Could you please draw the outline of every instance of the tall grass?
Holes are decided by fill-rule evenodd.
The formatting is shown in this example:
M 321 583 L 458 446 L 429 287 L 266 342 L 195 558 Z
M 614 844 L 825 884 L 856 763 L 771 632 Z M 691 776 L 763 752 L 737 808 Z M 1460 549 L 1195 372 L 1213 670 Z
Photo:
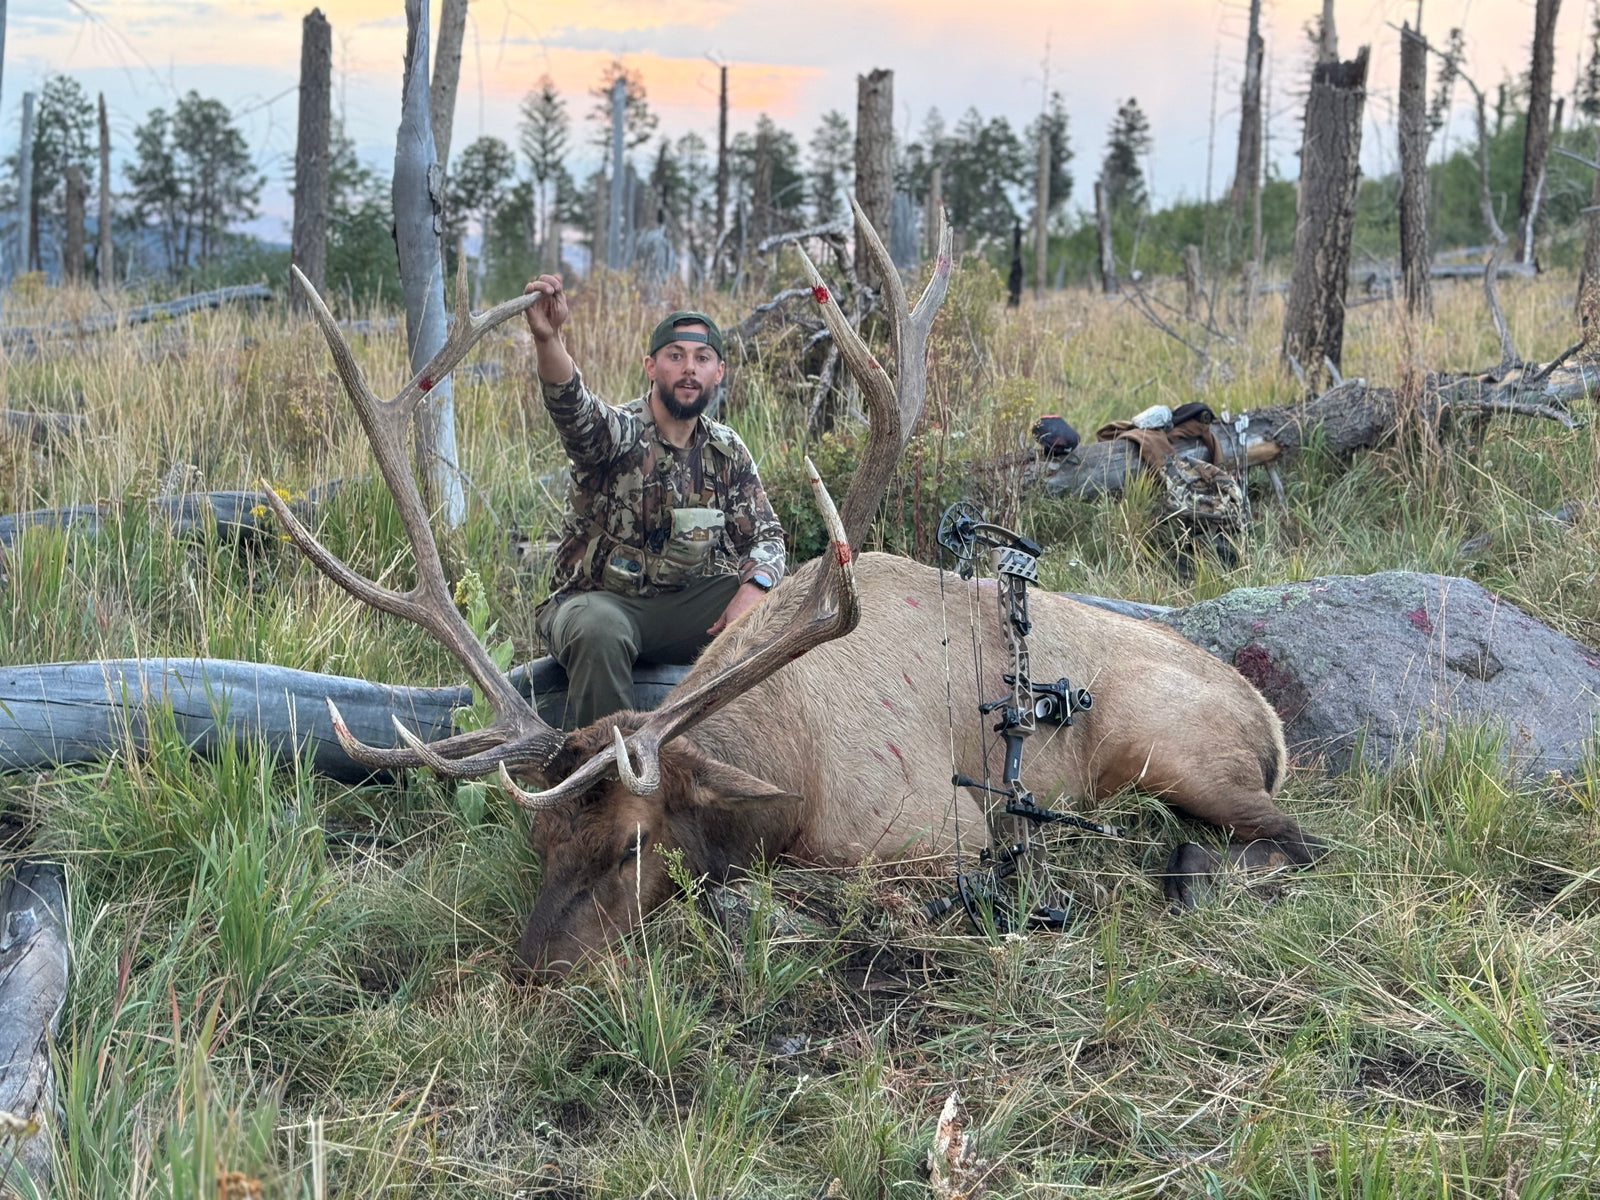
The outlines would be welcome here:
M 909 869 L 763 871 L 735 898 L 697 883 L 597 970 L 555 987 L 519 983 L 508 954 L 539 879 L 518 818 L 492 790 L 466 804 L 433 779 L 344 789 L 247 746 L 202 761 L 159 722 L 146 747 L 92 767 L 0 779 L 0 797 L 33 844 L 66 860 L 73 907 L 74 984 L 56 1045 L 62 1113 L 49 1123 L 60 1196 L 336 1195 L 915 1197 L 939 1105 L 957 1085 L 975 1116 L 997 1196 L 1544 1197 L 1592 1192 L 1600 1145 L 1600 890 L 1596 859 L 1600 758 L 1556 788 L 1508 775 L 1493 737 L 1465 728 L 1393 771 L 1290 779 L 1286 804 L 1340 847 L 1320 868 L 1258 893 L 1223 887 L 1192 915 L 1168 916 L 1151 873 L 1182 825 L 1151 803 L 1114 800 L 1137 835 L 1124 843 L 1060 836 L 1049 869 L 1077 919 L 1062 935 L 979 938 L 919 915 L 941 883 Z M 1263 301 L 1248 332 L 1214 342 L 1209 384 L 1195 355 L 1113 300 L 1074 292 L 1008 312 L 991 270 L 965 265 L 935 331 L 927 412 L 876 535 L 884 546 L 927 556 L 939 510 L 966 493 L 1047 543 L 1046 584 L 1178 604 L 1243 584 L 1402 567 L 1469 575 L 1577 637 L 1600 640 L 1600 443 L 1595 432 L 1503 419 L 1438 451 L 1407 438 L 1346 465 L 1314 449 L 1283 469 L 1284 504 L 1258 485 L 1255 525 L 1238 566 L 1203 559 L 1181 576 L 1163 554 L 1145 496 L 1085 505 L 1022 491 L 1016 455 L 1034 415 L 1059 411 L 1083 431 L 1151 404 L 1201 399 L 1231 411 L 1295 398 L 1275 364 L 1279 301 Z M 269 308 L 208 314 L 0 363 L 10 407 L 81 411 L 84 429 L 50 443 L 0 439 L 0 510 L 106 503 L 101 533 L 33 531 L 5 555 L 0 662 L 205 653 L 420 684 L 458 679 L 459 667 L 415 630 L 358 608 L 273 535 L 173 537 L 146 503 L 163 488 L 346 485 L 316 518 L 326 542 L 369 574 L 404 583 L 411 557 L 323 348 L 306 322 Z M 524 657 L 538 652 L 530 614 L 544 587 L 540 551 L 560 514 L 562 453 L 541 408 L 529 404 L 530 346 L 514 328 L 488 339 L 454 393 L 471 511 L 456 557 L 483 580 L 487 621 Z M 857 439 L 845 423 L 820 445 L 804 426 L 810 386 L 781 351 L 735 367 L 723 414 L 746 436 L 800 543 L 808 537 L 798 464 L 811 451 L 834 482 L 850 471 Z M 1433 326 L 1410 330 L 1386 302 L 1351 309 L 1345 373 L 1393 383 L 1412 365 L 1467 370 L 1499 356 L 1473 286 L 1443 290 Z M 579 292 L 569 340 L 588 381 L 614 400 L 640 389 L 644 331 L 669 307 L 694 302 L 731 324 L 750 298 L 641 295 L 626 278 L 606 276 Z M 1570 279 L 1507 282 L 1506 307 L 1523 353 L 1546 359 L 1572 339 Z M 403 339 L 391 321 L 352 338 L 379 391 L 403 382 Z M 90 310 L 84 294 L 44 292 L 39 320 Z M 1589 504 L 1568 524 L 1547 515 L 1573 499 Z

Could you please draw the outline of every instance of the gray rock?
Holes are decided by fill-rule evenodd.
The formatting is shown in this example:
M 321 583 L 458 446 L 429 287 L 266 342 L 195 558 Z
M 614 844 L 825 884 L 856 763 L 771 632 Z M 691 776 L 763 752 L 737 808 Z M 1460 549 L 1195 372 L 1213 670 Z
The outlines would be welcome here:
M 1556 632 L 1467 579 L 1392 570 L 1369 576 L 1335 576 L 1270 587 L 1239 589 L 1158 617 L 1183 636 L 1233 665 L 1263 692 L 1282 717 L 1291 752 L 1300 760 L 1323 758 L 1331 771 L 1346 770 L 1362 738 L 1362 756 L 1370 763 L 1387 766 L 1421 737 L 1436 734 L 1447 723 L 1483 724 L 1501 731 L 1511 760 L 1527 774 L 1575 770 L 1593 734 L 1600 711 L 1600 653 Z

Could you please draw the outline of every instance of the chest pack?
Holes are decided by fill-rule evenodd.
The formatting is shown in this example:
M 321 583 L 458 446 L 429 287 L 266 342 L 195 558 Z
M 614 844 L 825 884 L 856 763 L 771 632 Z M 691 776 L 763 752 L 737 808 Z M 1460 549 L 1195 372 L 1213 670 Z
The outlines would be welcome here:
M 718 445 L 709 433 L 699 446 L 700 486 L 697 494 L 678 496 L 670 483 L 673 465 L 657 458 L 653 448 L 612 496 L 637 497 L 638 508 L 631 526 L 640 533 L 633 539 L 620 539 L 597 527 L 585 555 L 586 564 L 599 564 L 598 581 L 605 590 L 629 597 L 653 591 L 675 591 L 712 573 L 718 550 L 723 544 L 727 518 L 718 496 Z

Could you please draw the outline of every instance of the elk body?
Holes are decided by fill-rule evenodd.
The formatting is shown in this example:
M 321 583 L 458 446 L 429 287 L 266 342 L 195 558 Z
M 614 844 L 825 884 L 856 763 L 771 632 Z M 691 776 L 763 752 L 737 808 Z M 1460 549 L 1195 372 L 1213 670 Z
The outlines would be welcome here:
M 618 781 L 599 781 L 576 802 L 535 815 L 532 835 L 545 867 L 542 887 L 518 953 L 538 967 L 575 961 L 667 899 L 674 888 L 654 847 L 680 850 L 691 874 L 718 877 L 776 855 L 837 866 L 954 849 L 958 831 L 970 852 L 989 841 L 983 795 L 950 785 L 956 771 L 978 780 L 997 772 L 1005 747 L 976 706 L 1007 692 L 1000 675 L 1010 661 L 1000 633 L 995 590 L 945 575 L 909 559 L 867 552 L 854 561 L 862 618 L 851 636 L 815 648 L 661 751 L 662 787 L 653 796 L 636 796 Z M 1286 764 L 1280 722 L 1262 696 L 1235 670 L 1166 629 L 1045 593 L 1030 596 L 1032 670 L 1036 679 L 1066 677 L 1094 692 L 1094 705 L 1069 727 L 1043 726 L 1028 743 L 1024 779 L 1040 796 L 1099 799 L 1130 785 L 1193 817 L 1229 829 L 1251 862 L 1309 862 L 1318 847 L 1272 800 Z M 809 565 L 708 647 L 680 688 L 693 690 L 793 614 Z M 1197 845 L 1173 853 L 1167 894 L 1185 900 L 1193 877 L 1216 865 Z M 628 730 L 647 714 L 620 714 L 574 736 L 567 750 L 574 766 L 610 740 L 609 724 Z M 969 606 L 973 606 L 986 670 L 980 687 L 968 648 Z M 952 634 L 948 700 L 943 638 Z
M 998 740 L 976 718 L 976 705 L 1003 692 L 996 593 L 908 560 L 859 551 L 924 401 L 927 338 L 950 279 L 950 238 L 942 222 L 934 275 L 914 310 L 876 233 L 857 206 L 858 230 L 882 278 L 897 370 L 892 382 L 805 260 L 825 320 L 871 414 L 870 435 L 839 516 L 809 461 L 812 486 L 831 536 L 829 552 L 799 569 L 709 646 L 686 679 L 651 713 L 621 713 L 569 735 L 547 725 L 500 671 L 455 608 L 404 446 L 411 415 L 426 394 L 491 329 L 543 298 L 535 291 L 474 318 L 467 309 L 464 274 L 457 279 L 457 318 L 444 348 L 395 398 L 372 393 L 328 309 L 298 272 L 414 548 L 417 583 L 402 593 L 360 577 L 323 547 L 269 488 L 267 497 L 292 538 L 323 572 L 361 601 L 419 624 L 454 654 L 497 714 L 493 726 L 426 745 L 395 722 L 404 749 L 374 748 L 355 741 L 330 702 L 335 729 L 350 756 L 374 768 L 430 767 L 448 778 L 471 778 L 497 771 L 504 790 L 534 814 L 531 833 L 543 864 L 543 885 L 518 949 L 534 968 L 557 970 L 597 951 L 663 901 L 672 889 L 659 848 L 680 850 L 690 871 L 718 876 L 778 854 L 842 864 L 954 846 L 958 834 L 975 846 L 989 841 L 981 793 L 951 789 L 952 773 L 984 778 L 984 739 Z M 1100 797 L 1131 785 L 1233 833 L 1229 857 L 1250 865 L 1310 862 L 1321 846 L 1272 802 L 1285 762 L 1278 718 L 1241 676 L 1173 633 L 1054 596 L 1033 597 L 1032 670 L 1036 679 L 1064 676 L 1095 693 L 1095 705 L 1071 727 L 1039 732 L 1030 742 L 1026 782 L 1042 796 Z M 988 678 L 945 662 L 946 613 L 979 631 Z M 1218 865 L 1217 856 L 1190 843 L 1174 852 L 1167 869 L 1167 895 L 1184 901 L 1192 881 Z M 548 786 L 526 791 L 518 779 Z

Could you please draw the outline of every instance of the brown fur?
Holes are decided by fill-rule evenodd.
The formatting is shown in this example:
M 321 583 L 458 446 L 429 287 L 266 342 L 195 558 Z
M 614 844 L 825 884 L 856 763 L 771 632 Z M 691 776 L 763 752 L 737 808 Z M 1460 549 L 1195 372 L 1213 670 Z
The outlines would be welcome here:
M 519 950 L 531 966 L 556 967 L 598 950 L 672 893 L 657 847 L 681 849 L 690 872 L 718 876 L 773 854 L 835 864 L 952 848 L 958 831 L 970 843 L 987 844 L 985 813 L 978 796 L 949 784 L 953 770 L 977 778 L 998 778 L 1003 757 L 1000 739 L 975 713 L 978 702 L 1002 696 L 1008 662 L 993 584 L 973 584 L 904 558 L 868 552 L 855 562 L 863 615 L 857 630 L 796 660 L 661 751 L 662 785 L 655 797 L 636 797 L 612 779 L 578 803 L 536 816 L 532 833 L 545 865 L 545 881 Z M 1131 786 L 1229 832 L 1242 845 L 1261 840 L 1294 863 L 1310 862 L 1321 847 L 1272 801 L 1287 758 L 1280 722 L 1262 696 L 1236 671 L 1168 630 L 1048 594 L 1032 594 L 1031 672 L 1039 682 L 1064 676 L 1093 692 L 1094 706 L 1067 729 L 1043 724 L 1027 746 L 1022 778 L 1043 800 L 1060 794 L 1097 799 Z M 690 687 L 731 660 L 801 603 L 810 563 L 710 645 L 681 687 Z M 610 743 L 612 721 L 628 730 L 639 718 L 621 714 L 571 736 L 558 775 Z M 1173 866 L 1167 894 L 1187 900 L 1189 879 Z M 973 637 L 982 661 L 982 683 L 975 679 Z M 626 853 L 642 829 L 644 853 Z

